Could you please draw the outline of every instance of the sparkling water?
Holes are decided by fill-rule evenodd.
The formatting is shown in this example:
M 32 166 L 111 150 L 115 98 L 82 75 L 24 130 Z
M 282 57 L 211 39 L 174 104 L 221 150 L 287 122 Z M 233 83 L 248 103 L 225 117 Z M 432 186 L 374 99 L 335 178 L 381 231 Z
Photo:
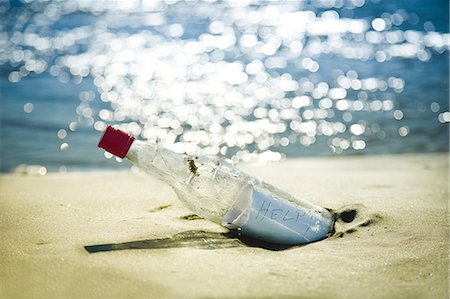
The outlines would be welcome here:
M 27 167 L 19 164 L 36 164 L 39 174 L 76 169 L 116 167 L 116 163 L 101 158 L 95 143 L 107 124 L 120 124 L 120 128 L 140 138 L 159 143 L 179 153 L 223 155 L 235 161 L 277 161 L 286 157 L 318 155 L 365 154 L 448 151 L 448 102 L 448 55 L 450 44 L 447 1 L 394 1 L 334 0 L 312 1 L 86 1 L 24 1 L 0 1 L 1 141 L 1 171 L 26 171 Z

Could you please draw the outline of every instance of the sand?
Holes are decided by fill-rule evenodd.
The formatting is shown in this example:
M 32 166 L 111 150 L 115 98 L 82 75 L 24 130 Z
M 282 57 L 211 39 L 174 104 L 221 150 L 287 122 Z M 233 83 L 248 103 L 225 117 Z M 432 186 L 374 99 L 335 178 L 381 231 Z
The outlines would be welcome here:
M 280 250 L 271 250 L 244 243 L 237 238 L 224 236 L 225 230 L 216 224 L 197 218 L 178 201 L 173 191 L 166 185 L 143 173 L 135 174 L 126 171 L 73 173 L 64 174 L 52 173 L 42 176 L 9 174 L 0 176 L 0 237 L 0 298 L 409 298 L 449 298 L 448 156 L 444 154 L 417 155 L 293 159 L 266 165 L 243 165 L 243 169 L 314 203 L 337 210 L 349 205 L 358 211 L 355 221 L 337 224 L 338 234 L 331 238 L 304 246 Z M 90 254 L 84 246 L 125 242 L 129 243 L 94 248 L 108 250 Z

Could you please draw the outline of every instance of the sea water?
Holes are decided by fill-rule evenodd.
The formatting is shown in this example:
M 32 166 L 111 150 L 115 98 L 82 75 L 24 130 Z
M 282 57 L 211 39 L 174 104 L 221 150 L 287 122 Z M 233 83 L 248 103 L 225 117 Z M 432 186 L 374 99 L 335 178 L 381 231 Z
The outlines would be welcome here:
M 233 2 L 201 1 L 119 1 L 112 4 L 99 1 L 4 1 L 0 3 L 1 172 L 26 171 L 26 165 L 37 165 L 38 173 L 131 166 L 108 161 L 96 147 L 98 136 L 107 124 L 118 124 L 124 130 L 144 139 L 159 143 L 179 153 L 222 155 L 235 161 L 277 161 L 286 157 L 321 155 L 372 154 L 419 152 L 440 152 L 448 150 L 448 124 L 450 117 L 448 102 L 448 59 L 449 41 L 447 1 L 391 1 L 338 0 L 334 1 L 239 1 Z

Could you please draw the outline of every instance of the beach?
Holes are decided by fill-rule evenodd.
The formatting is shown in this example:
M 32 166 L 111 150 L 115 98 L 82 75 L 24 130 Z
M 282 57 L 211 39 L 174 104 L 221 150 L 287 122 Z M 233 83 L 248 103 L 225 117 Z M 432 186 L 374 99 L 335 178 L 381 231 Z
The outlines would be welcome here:
M 336 235 L 308 245 L 278 250 L 262 248 L 226 234 L 225 228 L 195 216 L 179 201 L 170 187 L 146 174 L 127 171 L 100 171 L 65 173 L 50 173 L 43 175 L 4 174 L 0 176 L 0 237 L 0 298 L 409 298 L 449 298 L 448 154 L 406 154 L 392 155 L 288 159 L 278 163 L 238 165 L 247 172 L 260 177 L 306 200 L 337 211 L 354 210 L 358 213 L 351 223 L 336 223 Z M 90 253 L 84 246 L 93 246 Z

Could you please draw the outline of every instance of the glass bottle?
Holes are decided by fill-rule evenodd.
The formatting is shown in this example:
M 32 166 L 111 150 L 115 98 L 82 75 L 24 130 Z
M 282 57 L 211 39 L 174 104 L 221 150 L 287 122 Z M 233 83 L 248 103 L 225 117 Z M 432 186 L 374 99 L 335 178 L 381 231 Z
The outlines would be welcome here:
M 122 131 L 113 128 L 108 126 L 98 146 L 121 158 L 126 158 L 146 172 L 171 186 L 179 198 L 191 211 L 204 218 L 230 229 L 238 230 L 241 234 L 271 243 L 287 245 L 305 244 L 323 239 L 332 233 L 334 228 L 334 214 L 328 210 L 298 198 L 258 178 L 249 175 L 240 170 L 226 160 L 216 156 L 209 156 L 193 157 L 176 153 L 159 145 L 140 141 Z

